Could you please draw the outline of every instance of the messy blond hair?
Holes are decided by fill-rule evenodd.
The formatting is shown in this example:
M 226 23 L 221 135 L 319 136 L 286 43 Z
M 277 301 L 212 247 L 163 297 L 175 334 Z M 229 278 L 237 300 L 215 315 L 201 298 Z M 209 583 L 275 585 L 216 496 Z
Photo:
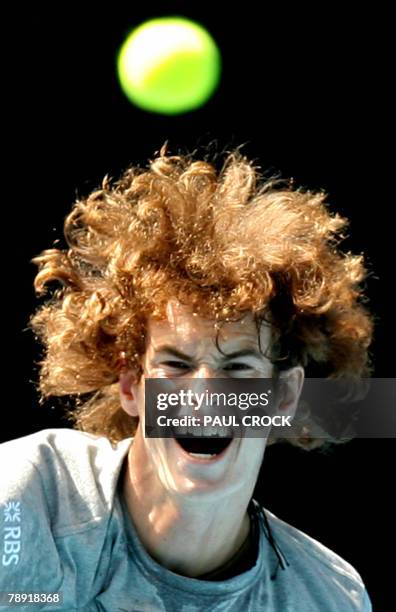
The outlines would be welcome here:
M 121 409 L 118 388 L 120 368 L 132 368 L 140 378 L 148 317 L 163 318 L 169 297 L 176 298 L 202 316 L 213 318 L 220 322 L 238 319 L 248 312 L 252 312 L 259 327 L 263 321 L 270 322 L 272 329 L 270 356 L 278 371 L 299 364 L 316 375 L 335 378 L 343 376 L 364 377 L 370 373 L 368 350 L 372 334 L 372 319 L 366 308 L 361 284 L 366 275 L 363 257 L 341 252 L 338 247 L 348 220 L 328 211 L 325 193 L 293 188 L 292 183 L 275 177 L 267 178 L 237 148 L 228 154 L 219 171 L 213 161 L 194 159 L 194 154 L 168 155 L 166 144 L 146 168 L 129 167 L 118 182 L 105 177 L 100 188 L 75 203 L 63 226 L 67 247 L 46 250 L 32 260 L 40 267 L 34 283 L 37 294 L 46 293 L 49 283 L 56 281 L 61 284 L 31 318 L 30 325 L 45 349 L 40 366 L 39 388 L 42 402 L 48 397 L 70 395 L 77 401 L 68 415 L 76 428 L 108 437 L 112 443 L 133 435 L 137 423 Z M 307 434 L 305 422 L 305 435 L 288 441 L 306 448 L 321 446 L 324 440 L 315 440 L 314 428 Z

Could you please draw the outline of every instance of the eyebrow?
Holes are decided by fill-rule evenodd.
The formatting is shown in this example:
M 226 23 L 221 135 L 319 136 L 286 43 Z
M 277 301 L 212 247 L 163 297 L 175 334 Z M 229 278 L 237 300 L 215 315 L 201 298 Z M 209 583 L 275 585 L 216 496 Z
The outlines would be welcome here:
M 171 345 L 161 345 L 155 349 L 156 353 L 167 353 L 172 355 L 180 359 L 187 361 L 192 361 L 192 358 L 175 347 Z M 251 356 L 262 359 L 263 355 L 256 349 L 250 348 L 244 348 L 246 349 L 237 350 L 230 353 L 223 355 L 227 359 L 233 359 L 239 357 Z

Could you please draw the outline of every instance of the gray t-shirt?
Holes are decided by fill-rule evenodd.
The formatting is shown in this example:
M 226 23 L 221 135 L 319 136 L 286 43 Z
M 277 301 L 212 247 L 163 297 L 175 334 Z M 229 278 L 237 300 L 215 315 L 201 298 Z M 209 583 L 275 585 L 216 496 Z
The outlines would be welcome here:
M 0 531 L 1 535 L 0 592 L 63 593 L 63 603 L 28 604 L 19 610 L 72 610 L 122 612 L 199 612 L 241 612 L 275 611 L 284 612 L 370 612 L 372 607 L 361 577 L 351 565 L 320 543 L 277 517 L 266 508 L 265 513 L 274 539 L 289 564 L 275 573 L 280 561 L 268 538 L 265 522 L 260 520 L 259 552 L 255 565 L 248 570 L 227 580 L 217 581 L 188 578 L 167 570 L 151 558 L 142 545 L 120 495 L 119 478 L 132 438 L 125 439 L 114 448 L 106 438 L 68 429 L 48 429 L 0 445 Z

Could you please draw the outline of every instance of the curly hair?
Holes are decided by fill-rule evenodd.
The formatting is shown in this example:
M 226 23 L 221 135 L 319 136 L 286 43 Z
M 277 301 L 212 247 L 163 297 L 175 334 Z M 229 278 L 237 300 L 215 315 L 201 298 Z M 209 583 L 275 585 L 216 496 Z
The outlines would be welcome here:
M 56 287 L 30 319 L 30 326 L 44 347 L 39 380 L 40 402 L 51 396 L 71 395 L 74 401 L 68 416 L 76 428 L 109 438 L 112 443 L 133 435 L 137 422 L 121 409 L 118 387 L 119 371 L 124 367 L 132 368 L 139 380 L 148 319 L 162 319 L 170 296 L 189 306 L 198 314 L 222 322 L 239 319 L 248 312 L 253 314 L 258 327 L 266 320 L 273 327 L 269 356 L 277 371 L 301 363 L 309 375 L 335 378 L 343 376 L 364 377 L 370 374 L 369 348 L 373 329 L 373 319 L 366 307 L 362 284 L 367 274 L 362 255 L 341 252 L 339 245 L 348 220 L 329 211 L 325 193 L 293 187 L 293 182 L 274 176 L 268 178 L 237 148 L 228 153 L 218 170 L 214 161 L 194 159 L 194 154 L 168 155 L 166 143 L 146 168 L 131 166 L 117 182 L 105 177 L 101 186 L 85 198 L 76 200 L 64 223 L 65 247 L 46 250 L 32 260 L 39 268 L 34 284 L 37 294 L 45 294 L 49 283 L 56 281 Z M 320 447 L 324 440 L 315 438 L 315 427 L 306 428 L 288 441 L 303 448 Z

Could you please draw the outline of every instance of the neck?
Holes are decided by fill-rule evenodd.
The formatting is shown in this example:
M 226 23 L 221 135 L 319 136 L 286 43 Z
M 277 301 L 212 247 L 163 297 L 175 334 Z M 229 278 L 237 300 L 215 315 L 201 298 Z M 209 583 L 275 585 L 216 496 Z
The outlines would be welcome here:
M 165 489 L 144 452 L 144 444 L 140 438 L 136 438 L 129 451 L 123 486 L 123 493 L 131 519 L 142 543 L 148 553 L 159 563 L 171 571 L 190 577 L 196 577 L 219 568 L 232 558 L 247 538 L 250 527 L 250 521 L 247 510 L 252 491 L 247 491 L 243 494 L 238 490 L 222 497 L 215 505 L 212 499 L 198 494 L 192 497 L 178 495 Z

